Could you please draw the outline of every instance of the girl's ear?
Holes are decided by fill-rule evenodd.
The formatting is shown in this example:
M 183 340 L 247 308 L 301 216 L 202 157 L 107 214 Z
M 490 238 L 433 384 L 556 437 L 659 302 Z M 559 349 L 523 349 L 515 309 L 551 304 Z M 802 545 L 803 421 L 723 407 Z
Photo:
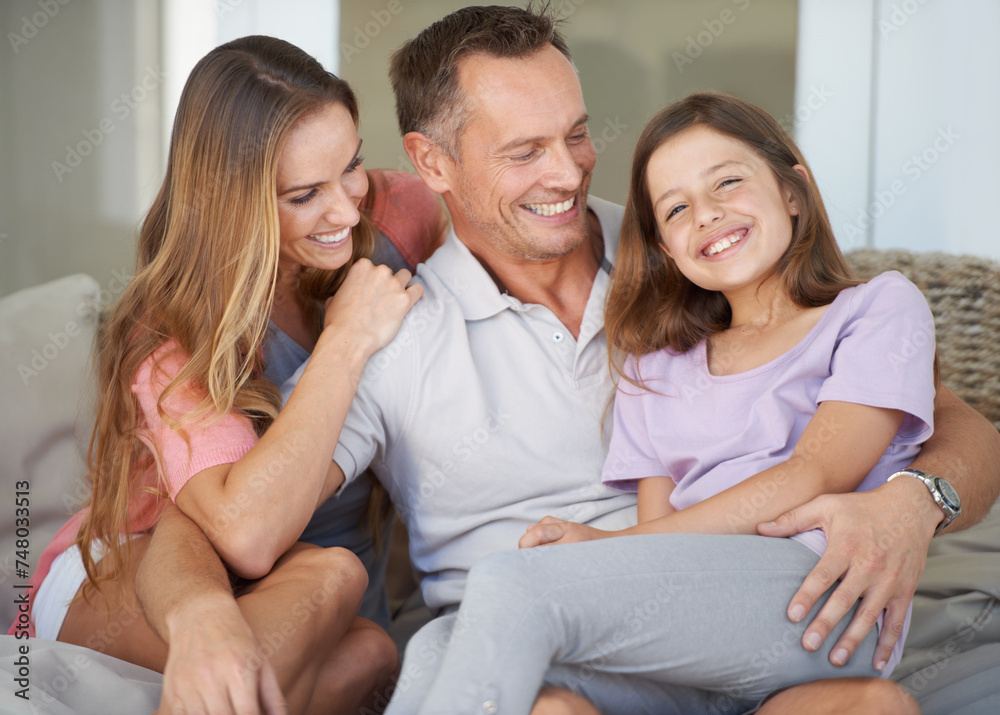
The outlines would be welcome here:
M 790 215 L 795 216 L 799 215 L 799 208 L 796 204 L 795 198 L 790 189 L 786 189 L 786 200 L 788 204 Z M 792 168 L 804 178 L 806 182 L 810 184 L 811 180 L 808 169 L 800 164 L 796 164 Z

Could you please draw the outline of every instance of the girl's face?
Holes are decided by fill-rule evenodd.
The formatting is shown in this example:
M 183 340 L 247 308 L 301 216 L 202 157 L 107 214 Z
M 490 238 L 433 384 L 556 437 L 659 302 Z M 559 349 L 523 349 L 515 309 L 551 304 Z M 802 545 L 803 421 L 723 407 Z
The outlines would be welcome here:
M 351 228 L 359 222 L 358 206 L 368 189 L 367 177 L 361 165 L 360 144 L 354 122 L 345 106 L 338 103 L 330 105 L 304 118 L 293 128 L 279 157 L 277 169 L 278 210 L 280 231 L 279 265 L 282 270 L 293 271 L 303 266 L 332 270 L 345 265 L 352 256 Z
M 651 156 L 646 172 L 647 183 L 664 250 L 688 279 L 702 288 L 728 294 L 749 288 L 755 290 L 790 245 L 792 233 L 792 216 L 797 214 L 791 192 L 780 187 L 774 173 L 764 159 L 742 142 L 703 125 L 695 125 L 673 136 L 658 147 Z M 805 169 L 796 164 L 796 170 L 807 176 Z

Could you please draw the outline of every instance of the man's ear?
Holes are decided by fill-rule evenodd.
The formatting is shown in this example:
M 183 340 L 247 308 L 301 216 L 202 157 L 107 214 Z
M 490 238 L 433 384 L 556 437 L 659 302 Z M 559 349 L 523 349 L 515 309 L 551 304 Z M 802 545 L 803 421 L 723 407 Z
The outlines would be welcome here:
M 428 187 L 436 193 L 443 194 L 451 190 L 452 169 L 454 162 L 437 143 L 422 133 L 414 131 L 403 135 L 403 146 L 417 173 Z

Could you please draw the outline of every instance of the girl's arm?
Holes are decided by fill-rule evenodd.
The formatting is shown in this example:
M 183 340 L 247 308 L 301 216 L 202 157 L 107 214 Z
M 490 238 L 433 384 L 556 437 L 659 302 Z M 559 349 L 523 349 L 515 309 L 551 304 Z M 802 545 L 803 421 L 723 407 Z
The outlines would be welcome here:
M 675 513 L 676 510 L 668 499 L 676 484 L 668 477 L 648 477 L 639 480 L 637 490 L 638 522 L 642 523 L 650 521 Z
M 404 316 L 423 292 L 420 285 L 406 287 L 411 275 L 406 270 L 393 275 L 390 269 L 362 260 L 353 266 L 337 294 L 327 302 L 326 324 L 309 362 L 284 408 L 257 444 L 236 463 L 216 466 L 195 474 L 176 497 L 177 506 L 202 529 L 231 570 L 251 580 L 267 575 L 276 560 L 298 539 L 315 509 L 333 493 L 343 480 L 343 474 L 332 467 L 333 453 L 368 358 L 393 338 Z
M 860 484 L 889 446 L 903 420 L 904 412 L 839 401 L 822 402 L 807 425 L 788 460 L 755 475 L 695 505 L 646 521 L 641 518 L 636 526 L 616 532 L 605 531 L 548 517 L 530 528 L 520 543 L 521 548 L 554 543 L 565 543 L 623 535 L 665 533 L 757 534 L 757 525 L 774 519 L 822 494 L 851 492 Z
M 759 523 L 773 520 L 790 509 L 797 507 L 822 494 L 852 492 L 861 483 L 888 448 L 904 417 L 903 411 L 878 408 L 848 402 L 829 401 L 821 403 L 807 425 L 788 460 L 755 475 L 699 503 L 667 516 L 624 530 L 620 534 L 667 533 L 755 534 Z

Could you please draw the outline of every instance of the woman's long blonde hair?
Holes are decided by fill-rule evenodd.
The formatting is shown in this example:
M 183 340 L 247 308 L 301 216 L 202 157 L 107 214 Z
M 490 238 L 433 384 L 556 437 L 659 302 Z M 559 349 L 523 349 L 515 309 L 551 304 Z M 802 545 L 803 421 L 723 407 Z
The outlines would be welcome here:
M 184 88 L 174 122 L 165 180 L 140 229 L 134 278 L 99 331 L 96 351 L 97 415 L 87 455 L 92 494 L 77 540 L 90 585 L 119 579 L 132 555 L 127 538 L 120 546 L 120 535 L 130 533 L 129 504 L 139 491 L 138 478 L 155 464 L 153 456 L 138 437 L 144 421 L 131 387 L 138 368 L 162 343 L 173 338 L 189 359 L 159 397 L 158 408 L 168 425 L 184 435 L 184 425 L 233 413 L 248 417 L 259 435 L 269 427 L 280 407 L 280 393 L 264 378 L 263 347 L 278 274 L 279 238 L 276 174 L 280 152 L 295 123 L 331 104 L 344 104 L 357 124 L 358 104 L 350 87 L 297 47 L 276 38 L 251 35 L 215 48 L 195 66 Z M 298 286 L 314 323 L 322 318 L 322 300 L 337 290 L 346 272 L 346 267 L 331 272 L 305 269 Z M 203 396 L 196 410 L 178 420 L 169 419 L 162 406 L 170 394 L 197 385 Z M 371 252 L 374 234 L 365 217 L 354 231 L 354 260 Z M 96 541 L 104 545 L 109 565 L 99 577 L 90 549 Z M 166 493 L 161 476 L 158 494 Z
M 730 326 L 731 310 L 724 294 L 701 288 L 688 279 L 664 253 L 647 182 L 647 167 L 656 148 L 686 129 L 701 124 L 740 141 L 765 160 L 782 188 L 792 193 L 799 213 L 793 217 L 792 240 L 774 270 L 796 305 L 811 307 L 830 304 L 842 289 L 858 284 L 836 242 L 818 187 L 792 168 L 797 164 L 809 168 L 795 142 L 766 111 L 744 100 L 718 91 L 693 94 L 661 110 L 645 127 L 634 150 L 629 191 L 605 313 L 605 323 L 613 376 L 621 376 L 624 357 L 629 354 L 640 356 L 669 346 L 680 353 Z

